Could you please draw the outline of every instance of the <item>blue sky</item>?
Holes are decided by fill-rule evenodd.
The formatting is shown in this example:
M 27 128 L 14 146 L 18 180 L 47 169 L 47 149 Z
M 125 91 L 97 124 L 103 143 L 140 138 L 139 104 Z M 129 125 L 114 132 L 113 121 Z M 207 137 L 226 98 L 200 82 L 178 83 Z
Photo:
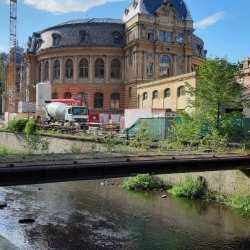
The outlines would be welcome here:
M 195 34 L 204 40 L 206 50 L 208 50 L 207 57 L 213 57 L 217 56 L 222 57 L 227 57 L 230 62 L 235 62 L 242 61 L 245 56 L 250 57 L 250 0 L 185 0 L 188 6 L 194 21 Z M 133 1 L 131 0 L 40 0 L 17 0 L 17 35 L 19 46 L 26 48 L 28 38 L 34 32 L 39 31 L 66 21 L 86 18 L 114 18 L 121 19 L 125 8 Z M 9 17 L 10 11 L 9 4 L 9 0 L 0 0 L 0 52 L 7 52 L 9 47 Z

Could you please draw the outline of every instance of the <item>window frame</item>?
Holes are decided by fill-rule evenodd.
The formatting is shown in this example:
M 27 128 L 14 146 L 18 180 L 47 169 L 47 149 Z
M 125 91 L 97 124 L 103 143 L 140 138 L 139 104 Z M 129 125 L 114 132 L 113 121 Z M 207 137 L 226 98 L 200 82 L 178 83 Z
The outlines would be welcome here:
M 73 60 L 69 58 L 69 60 L 68 58 L 65 62 L 65 77 L 69 79 L 72 79 L 73 78 L 74 70 L 74 65 Z
M 104 64 L 105 66 L 104 61 L 102 58 L 97 58 L 95 61 L 95 78 L 104 78 L 105 75 Z

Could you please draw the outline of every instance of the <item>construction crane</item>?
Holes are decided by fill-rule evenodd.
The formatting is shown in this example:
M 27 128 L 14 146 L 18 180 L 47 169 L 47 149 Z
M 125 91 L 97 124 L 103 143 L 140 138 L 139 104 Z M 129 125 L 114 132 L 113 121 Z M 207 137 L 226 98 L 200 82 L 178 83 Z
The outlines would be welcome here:
M 8 112 L 15 112 L 15 106 L 16 80 L 16 31 L 17 11 L 17 0 L 10 0 L 10 32 L 9 43 L 10 47 L 9 54 L 9 61 L 8 82 L 8 94 L 9 98 L 8 107 Z

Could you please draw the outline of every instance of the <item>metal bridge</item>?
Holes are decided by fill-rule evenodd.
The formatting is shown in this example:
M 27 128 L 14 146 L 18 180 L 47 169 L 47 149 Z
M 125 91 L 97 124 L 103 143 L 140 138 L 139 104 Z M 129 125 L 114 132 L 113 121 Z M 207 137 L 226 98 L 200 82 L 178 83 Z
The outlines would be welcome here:
M 245 173 L 250 173 L 250 155 L 199 155 L 195 156 L 169 156 L 147 157 L 119 158 L 91 159 L 86 159 L 66 161 L 46 162 L 11 163 L 0 164 L 0 186 L 7 186 L 57 182 L 80 180 L 90 180 L 108 178 L 115 178 L 133 176 L 140 174 L 148 173 L 152 175 L 176 173 L 201 172 L 206 171 L 237 170 L 237 169 L 245 171 Z

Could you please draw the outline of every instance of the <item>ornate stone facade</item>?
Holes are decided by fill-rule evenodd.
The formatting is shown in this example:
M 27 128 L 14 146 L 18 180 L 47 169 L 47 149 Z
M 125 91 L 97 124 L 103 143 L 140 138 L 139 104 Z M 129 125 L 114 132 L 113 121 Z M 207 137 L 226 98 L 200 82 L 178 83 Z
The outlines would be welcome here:
M 133 0 L 125 10 L 122 20 L 108 18 L 104 19 L 96 18 L 71 21 L 48 28 L 40 32 L 35 32 L 28 40 L 25 58 L 27 62 L 26 85 L 31 81 L 38 82 L 50 82 L 52 86 L 52 97 L 61 98 L 77 97 L 82 94 L 86 95 L 90 113 L 97 113 L 123 114 L 125 108 L 156 107 L 174 110 L 185 108 L 185 99 L 182 95 L 184 82 L 187 78 L 195 85 L 195 71 L 204 61 L 206 54 L 203 41 L 193 34 L 193 21 L 185 0 Z M 31 92 L 30 101 L 35 101 L 35 94 Z M 148 99 L 142 100 L 144 93 L 147 93 Z

